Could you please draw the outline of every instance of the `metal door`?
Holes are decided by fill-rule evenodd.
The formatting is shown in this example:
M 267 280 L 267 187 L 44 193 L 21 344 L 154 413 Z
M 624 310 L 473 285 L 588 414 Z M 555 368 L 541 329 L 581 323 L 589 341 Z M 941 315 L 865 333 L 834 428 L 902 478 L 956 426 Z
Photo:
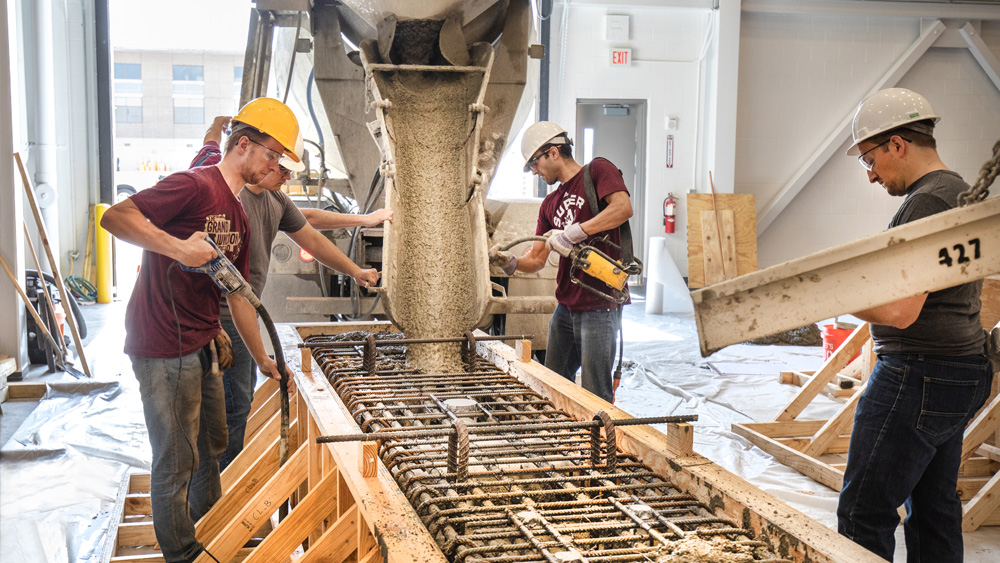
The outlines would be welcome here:
M 644 173 L 646 101 L 641 100 L 577 100 L 577 127 L 574 150 L 574 157 L 583 164 L 598 156 L 608 159 L 621 170 L 632 201 L 633 215 L 629 221 L 632 233 L 634 255 L 641 260 L 645 256 L 644 207 L 645 192 Z M 631 282 L 636 283 L 641 281 L 634 276 Z

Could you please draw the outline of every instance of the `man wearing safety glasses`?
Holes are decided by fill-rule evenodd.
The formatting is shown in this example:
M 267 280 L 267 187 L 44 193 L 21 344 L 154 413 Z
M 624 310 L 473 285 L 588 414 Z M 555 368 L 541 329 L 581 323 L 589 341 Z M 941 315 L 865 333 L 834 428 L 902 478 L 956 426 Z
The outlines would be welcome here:
M 984 333 L 979 319 L 982 280 L 923 294 L 855 313 L 857 317 L 868 322 L 878 358 L 856 410 L 838 511 L 838 531 L 886 560 L 892 560 L 895 548 L 894 533 L 899 522 L 898 507 L 905 504 L 907 511 L 904 527 L 908 561 L 961 562 L 963 558 L 962 506 L 956 491 L 964 428 L 989 395 L 993 372 L 984 351 Z M 879 183 L 891 196 L 904 196 L 904 201 L 889 224 L 890 228 L 958 207 L 958 196 L 970 186 L 940 160 L 933 134 L 938 118 L 924 97 L 901 87 L 878 91 L 860 103 L 853 121 L 853 143 L 847 154 L 858 157 L 871 183 Z
M 286 232 L 293 241 L 326 266 L 351 276 L 359 287 L 367 288 L 378 283 L 379 275 L 375 269 L 361 269 L 326 237 L 316 230 L 378 225 L 393 218 L 390 210 L 381 209 L 367 215 L 340 214 L 316 209 L 307 210 L 314 215 L 304 216 L 305 210 L 299 210 L 281 187 L 293 174 L 304 170 L 305 165 L 283 155 L 265 153 L 278 162 L 278 168 L 256 183 L 245 186 L 239 195 L 250 224 L 250 259 L 248 280 L 257 296 L 262 296 L 265 287 L 272 245 L 278 231 Z M 243 449 L 246 426 L 256 385 L 256 366 L 252 349 L 263 344 L 258 334 L 255 342 L 241 340 L 228 309 L 223 307 L 221 313 L 222 327 L 232 339 L 233 364 L 223 372 L 229 445 L 219 457 L 220 471 L 225 469 Z M 191 167 L 215 165 L 222 157 L 219 146 L 224 130 L 230 129 L 230 142 L 252 117 L 241 112 L 234 117 L 222 116 L 216 117 L 206 133 L 203 146 L 192 162 Z M 295 155 L 303 156 L 303 139 L 300 132 L 295 142 Z

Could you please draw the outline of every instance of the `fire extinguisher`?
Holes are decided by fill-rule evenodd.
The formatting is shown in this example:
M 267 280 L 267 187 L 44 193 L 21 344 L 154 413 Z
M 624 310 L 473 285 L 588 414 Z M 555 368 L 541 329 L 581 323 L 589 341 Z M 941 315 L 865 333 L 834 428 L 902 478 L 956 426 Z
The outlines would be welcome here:
M 675 232 L 675 228 L 676 214 L 675 216 L 676 201 L 672 193 L 668 193 L 668 197 L 664 201 L 663 205 L 664 223 L 665 233 L 670 234 Z

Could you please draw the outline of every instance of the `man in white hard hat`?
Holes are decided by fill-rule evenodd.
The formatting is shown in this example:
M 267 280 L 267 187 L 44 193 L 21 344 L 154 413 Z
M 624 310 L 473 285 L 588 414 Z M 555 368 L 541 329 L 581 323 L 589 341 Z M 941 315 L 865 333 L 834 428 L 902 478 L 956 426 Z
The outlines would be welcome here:
M 318 209 L 300 210 L 281 188 L 294 172 L 304 171 L 304 164 L 282 156 L 278 169 L 256 184 L 244 187 L 239 195 L 250 224 L 250 260 L 248 281 L 256 295 L 261 296 L 265 288 L 272 244 L 279 231 L 286 232 L 293 241 L 326 266 L 351 276 L 359 287 L 375 286 L 380 276 L 374 268 L 362 269 L 351 260 L 317 229 L 349 228 L 359 226 L 373 226 L 392 219 L 392 210 L 381 209 L 368 215 L 339 214 Z M 219 471 L 224 470 L 243 449 L 246 427 L 256 384 L 256 367 L 251 350 L 264 347 L 258 332 L 245 342 L 239 335 L 229 310 L 224 301 L 221 310 L 221 325 L 232 341 L 233 365 L 222 372 L 226 401 L 226 417 L 228 432 L 228 447 L 219 457 Z M 220 146 L 223 132 L 234 122 L 229 140 L 242 128 L 241 114 L 234 117 L 220 116 L 215 118 L 205 135 L 203 146 L 191 163 L 191 167 L 215 165 L 222 159 Z M 295 152 L 301 158 L 304 148 L 301 131 L 296 139 Z
M 900 520 L 896 508 L 905 503 L 908 512 L 904 524 L 908 561 L 959 562 L 963 561 L 962 506 L 956 491 L 964 428 L 989 395 L 993 372 L 984 351 L 984 332 L 979 322 L 981 280 L 923 294 L 855 313 L 869 324 L 878 359 L 857 407 L 838 510 L 838 531 L 885 559 L 892 560 L 895 547 L 894 532 Z M 957 207 L 959 195 L 970 186 L 944 165 L 937 152 L 933 131 L 938 118 L 925 98 L 907 89 L 893 88 L 877 92 L 860 103 L 853 121 L 853 143 L 847 155 L 857 156 L 872 183 L 881 184 L 890 195 L 906 197 L 888 226 L 890 228 Z
M 583 167 L 572 158 L 572 142 L 563 128 L 553 122 L 538 122 L 527 129 L 522 140 L 522 153 L 526 161 L 524 171 L 531 171 L 549 184 L 559 182 L 559 186 L 542 201 L 535 234 L 549 236 L 546 242 L 535 242 L 520 259 L 497 249 L 491 250 L 491 262 L 497 264 L 510 276 L 516 271 L 531 273 L 542 270 L 551 250 L 560 254 L 556 294 L 558 305 L 550 321 L 545 366 L 572 381 L 580 368 L 583 387 L 609 402 L 613 401 L 612 369 L 615 357 L 615 340 L 621 326 L 621 306 L 581 287 L 587 286 L 599 292 L 607 291 L 602 283 L 578 271 L 575 282 L 571 277 L 571 263 L 567 258 L 575 244 L 583 243 L 592 245 L 617 260 L 622 260 L 622 237 L 620 228 L 633 215 L 629 193 L 618 168 L 606 159 L 597 158 Z M 586 184 L 588 174 L 597 197 L 593 207 L 600 210 L 595 214 L 588 202 Z M 594 240 L 605 234 L 614 247 Z
M 129 356 L 139 387 L 152 452 L 151 497 L 154 533 L 166 563 L 193 562 L 205 549 L 196 538 L 194 521 L 222 496 L 217 457 L 226 447 L 225 401 L 221 379 L 210 371 L 209 344 L 220 333 L 219 314 L 221 292 L 208 274 L 184 271 L 179 265 L 198 267 L 217 257 L 213 247 L 203 239 L 209 235 L 245 278 L 249 274 L 248 220 L 237 196 L 246 184 L 256 184 L 278 169 L 282 154 L 298 162 L 293 146 L 300 127 L 293 113 L 284 103 L 270 98 L 255 98 L 244 107 L 249 126 L 232 137 L 220 164 L 173 173 L 154 185 L 109 208 L 100 224 L 119 239 L 144 248 L 142 266 L 126 312 L 124 350 Z M 239 331 L 245 339 L 257 332 L 256 311 L 244 297 L 229 296 L 228 303 Z M 278 378 L 278 366 L 261 348 L 254 357 L 264 374 Z

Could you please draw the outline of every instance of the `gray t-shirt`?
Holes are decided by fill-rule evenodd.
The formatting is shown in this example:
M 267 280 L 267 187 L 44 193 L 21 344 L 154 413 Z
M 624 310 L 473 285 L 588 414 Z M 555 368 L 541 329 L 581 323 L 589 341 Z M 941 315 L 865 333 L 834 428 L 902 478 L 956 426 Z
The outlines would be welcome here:
M 919 354 L 949 356 L 964 356 L 984 353 L 984 334 L 980 321 L 982 279 L 929 293 L 918 319 L 907 329 L 897 329 L 891 326 L 872 324 L 870 328 L 876 353 L 897 354 Z M 970 187 L 956 172 L 945 170 L 929 172 L 909 187 L 904 201 L 889 224 L 890 228 L 920 219 L 958 206 L 958 196 Z
M 283 191 L 266 191 L 257 195 L 245 187 L 240 193 L 240 199 L 249 221 L 250 231 L 249 243 L 250 247 L 249 282 L 257 296 L 261 296 L 265 287 L 269 264 L 272 244 L 279 230 L 285 232 L 294 233 L 305 227 L 307 221 L 301 212 Z M 224 299 L 220 317 L 230 320 L 231 314 Z

